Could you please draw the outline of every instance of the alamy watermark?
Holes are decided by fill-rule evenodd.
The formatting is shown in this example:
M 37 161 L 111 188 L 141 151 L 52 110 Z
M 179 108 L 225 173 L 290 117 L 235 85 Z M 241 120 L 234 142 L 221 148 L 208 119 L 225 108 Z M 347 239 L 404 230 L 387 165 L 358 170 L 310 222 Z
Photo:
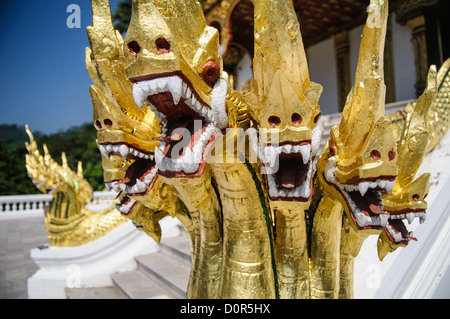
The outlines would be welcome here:
M 67 7 L 66 12 L 71 14 L 67 17 L 66 24 L 69 29 L 77 29 L 81 28 L 81 9 L 79 5 L 75 4 L 71 4 Z

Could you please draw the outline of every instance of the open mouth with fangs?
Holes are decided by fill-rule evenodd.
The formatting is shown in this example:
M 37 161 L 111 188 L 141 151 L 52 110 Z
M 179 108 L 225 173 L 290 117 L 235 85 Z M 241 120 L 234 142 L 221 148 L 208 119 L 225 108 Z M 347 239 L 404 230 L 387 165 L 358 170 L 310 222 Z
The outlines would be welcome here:
M 347 203 L 348 210 L 353 221 L 359 230 L 374 229 L 381 229 L 387 225 L 390 216 L 384 209 L 382 202 L 382 195 L 392 192 L 396 177 L 387 176 L 362 179 L 355 180 L 350 183 L 343 184 L 339 182 L 335 176 L 336 162 L 335 157 L 331 157 L 327 161 L 324 174 L 325 180 L 341 194 Z
M 128 196 L 123 196 L 123 197 L 120 201 L 120 202 L 115 205 L 116 209 L 123 215 L 129 215 L 133 210 L 135 206 L 138 202 Z
M 384 229 L 386 233 L 388 238 L 393 244 L 398 245 L 406 245 L 412 240 L 417 241 L 417 239 L 413 236 L 413 232 L 408 230 L 404 222 L 406 219 L 410 225 L 416 218 L 420 218 L 420 224 L 426 221 L 426 211 L 422 209 L 412 210 L 406 209 L 401 211 L 388 211 L 389 215 L 388 225 Z
M 313 169 L 311 151 L 311 145 L 310 141 L 295 143 L 281 143 L 277 145 L 273 145 L 269 144 L 265 145 L 263 150 L 264 156 L 262 163 L 269 191 L 269 199 L 275 201 L 298 201 L 305 202 L 310 200 L 312 192 L 312 176 Z
M 117 144 L 101 143 L 99 145 L 101 153 L 107 158 L 114 156 L 118 156 L 124 159 L 134 161 L 128 168 L 124 179 L 122 180 L 109 181 L 105 183 L 107 189 L 110 190 L 112 189 L 117 192 L 121 191 L 128 195 L 141 195 L 147 193 L 152 187 L 157 177 L 157 170 L 153 154 L 141 150 L 134 146 L 124 143 Z
M 217 138 L 222 135 L 222 130 L 228 126 L 228 119 L 225 108 L 225 102 L 227 91 L 227 83 L 220 78 L 212 90 L 211 105 L 206 104 L 195 92 L 189 81 L 183 76 L 179 74 L 174 74 L 157 77 L 133 79 L 133 95 L 137 105 L 142 106 L 145 101 L 163 124 L 162 137 L 158 138 L 161 146 L 155 150 L 155 159 L 160 175 L 168 177 L 196 177 L 202 174 L 206 166 L 208 154 Z

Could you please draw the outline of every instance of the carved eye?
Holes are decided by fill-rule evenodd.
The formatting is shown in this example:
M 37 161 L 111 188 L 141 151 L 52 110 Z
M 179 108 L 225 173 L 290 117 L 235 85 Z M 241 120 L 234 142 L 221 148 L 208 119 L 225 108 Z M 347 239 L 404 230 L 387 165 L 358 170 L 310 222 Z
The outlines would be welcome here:
M 220 68 L 218 64 L 214 61 L 209 61 L 205 66 L 202 73 L 202 76 L 205 82 L 209 84 L 214 84 L 218 79 L 220 75 Z
M 135 41 L 130 41 L 127 46 L 130 52 L 137 56 L 141 50 L 141 48 L 139 44 Z
M 281 124 L 281 119 L 277 116 L 276 116 L 273 115 L 268 118 L 268 122 L 271 126 L 275 127 Z
M 98 119 L 95 123 L 95 125 L 98 129 L 102 129 L 102 126 L 100 121 Z
M 330 145 L 329 152 L 331 156 L 337 155 L 336 154 L 336 148 L 333 144 L 331 147 Z
M 297 113 L 293 113 L 291 117 L 291 120 L 293 124 L 301 124 L 302 122 L 302 117 L 301 115 Z
M 391 161 L 395 159 L 396 153 L 394 150 L 395 149 L 391 149 L 388 153 L 389 160 Z
M 156 47 L 159 53 L 163 54 L 165 53 L 169 53 L 171 48 L 170 44 L 165 38 L 161 37 L 162 38 L 158 38 L 155 42 Z
M 421 197 L 417 194 L 414 194 L 412 197 L 412 198 L 414 201 L 418 201 L 420 198 Z
M 377 150 L 372 150 L 370 154 L 371 158 L 376 159 L 374 160 L 381 158 L 381 155 L 379 151 Z

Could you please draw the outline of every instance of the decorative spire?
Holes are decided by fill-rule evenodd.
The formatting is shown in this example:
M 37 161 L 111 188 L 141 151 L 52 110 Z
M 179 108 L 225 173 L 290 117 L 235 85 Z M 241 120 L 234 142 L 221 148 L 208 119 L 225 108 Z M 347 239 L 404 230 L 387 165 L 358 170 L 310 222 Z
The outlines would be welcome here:
M 303 111 L 304 124 L 309 126 L 310 118 L 315 118 L 320 111 L 317 103 L 322 92 L 322 87 L 317 84 L 310 82 L 308 66 L 299 24 L 292 1 L 288 0 L 255 0 L 255 42 L 254 71 L 254 90 L 246 98 L 251 107 L 255 118 L 260 121 L 260 127 L 269 127 L 266 119 L 274 114 L 281 118 L 281 123 L 291 123 L 291 115 L 295 112 Z
M 385 113 L 385 98 L 386 90 L 383 73 L 384 73 L 384 52 L 388 15 L 388 0 L 371 0 L 367 21 L 363 32 L 354 86 L 348 96 L 343 113 L 343 118 L 339 126 L 339 134 L 342 143 L 345 148 L 341 155 L 345 157 L 351 157 L 361 149 L 368 135 L 378 121 Z

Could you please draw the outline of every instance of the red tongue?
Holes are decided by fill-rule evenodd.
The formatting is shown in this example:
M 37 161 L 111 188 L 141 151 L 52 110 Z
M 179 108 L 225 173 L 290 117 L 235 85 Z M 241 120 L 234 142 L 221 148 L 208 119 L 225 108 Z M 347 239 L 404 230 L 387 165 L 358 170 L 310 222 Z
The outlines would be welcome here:
M 364 197 L 366 200 L 370 210 L 371 210 L 372 213 L 377 214 L 382 214 L 384 213 L 381 208 L 381 206 L 377 197 L 374 192 L 370 192 L 368 191 Z
M 281 178 L 282 182 L 281 185 L 285 188 L 291 189 L 295 187 L 295 180 L 296 178 L 295 173 L 290 170 L 286 167 L 280 167 L 281 172 Z
M 380 205 L 370 204 L 370 206 L 369 207 L 372 212 L 372 213 L 377 214 L 384 214 L 384 212 L 382 210 Z

